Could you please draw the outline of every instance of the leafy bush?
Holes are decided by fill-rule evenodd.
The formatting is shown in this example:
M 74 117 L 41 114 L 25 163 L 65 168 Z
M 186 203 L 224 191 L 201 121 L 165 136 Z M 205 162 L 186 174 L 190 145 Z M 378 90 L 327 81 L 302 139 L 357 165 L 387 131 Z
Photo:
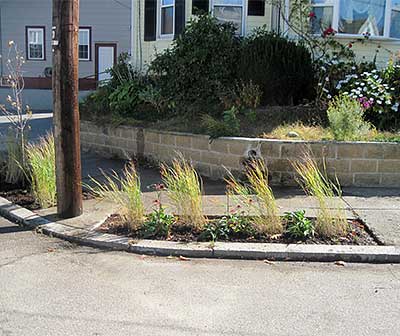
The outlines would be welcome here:
M 136 80 L 132 80 L 124 83 L 119 86 L 109 95 L 110 109 L 116 114 L 122 117 L 132 117 L 134 118 L 137 114 L 137 108 L 142 102 L 140 98 L 140 93 L 144 86 L 140 81 Z
M 112 91 L 111 87 L 107 86 L 102 86 L 95 91 L 86 96 L 80 104 L 79 109 L 81 118 L 87 120 L 98 120 L 111 115 L 112 113 L 110 107 L 110 102 L 109 97 Z
M 160 206 L 148 215 L 146 219 L 141 228 L 141 235 L 145 238 L 149 238 L 157 236 L 168 237 L 170 230 L 171 226 L 175 223 L 175 216 L 165 213 L 165 207 Z
M 56 205 L 56 182 L 55 159 L 55 151 L 54 138 L 52 134 L 50 134 L 45 137 L 40 139 L 39 143 L 34 143 L 26 145 L 27 161 L 27 176 L 31 183 L 32 192 L 36 200 L 42 208 L 50 207 Z
M 312 99 L 314 96 L 314 71 L 311 56 L 306 47 L 291 41 L 284 37 L 267 31 L 265 27 L 257 29 L 249 36 L 244 39 L 241 48 L 238 66 L 238 77 L 246 81 L 252 81 L 259 86 L 263 94 L 262 103 L 267 104 L 290 105 L 297 104 L 305 99 Z
M 327 112 L 331 131 L 335 139 L 340 141 L 359 140 L 366 136 L 371 126 L 363 120 L 364 111 L 359 100 L 342 95 L 337 97 L 330 102 Z
M 286 222 L 286 231 L 289 235 L 291 237 L 295 239 L 306 239 L 310 237 L 314 236 L 314 226 L 311 220 L 306 217 L 303 209 L 298 211 L 285 213 L 284 219 Z
M 235 27 L 231 24 L 220 24 L 214 16 L 202 15 L 196 19 L 192 19 L 185 28 L 183 32 L 173 43 L 171 48 L 156 56 L 150 66 L 150 72 L 161 89 L 163 95 L 175 101 L 177 112 L 183 112 L 189 117 L 202 114 L 206 112 L 216 117 L 220 116 L 221 108 L 218 93 L 221 88 L 232 87 L 235 77 L 235 73 L 239 44 L 239 40 L 235 34 Z
M 215 139 L 219 137 L 226 136 L 238 136 L 240 131 L 240 122 L 237 116 L 237 108 L 233 106 L 230 110 L 224 111 L 222 116 L 222 120 L 218 120 L 210 115 L 204 115 L 202 118 L 202 126 L 205 130 L 205 131 L 210 137 L 210 139 Z

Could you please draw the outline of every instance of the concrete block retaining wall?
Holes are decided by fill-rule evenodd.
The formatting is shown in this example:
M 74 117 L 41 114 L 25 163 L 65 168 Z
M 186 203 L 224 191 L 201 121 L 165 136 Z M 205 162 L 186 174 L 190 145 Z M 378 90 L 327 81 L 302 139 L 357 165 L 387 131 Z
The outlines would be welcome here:
M 390 143 L 344 142 L 316 142 L 276 140 L 253 138 L 221 138 L 210 142 L 208 136 L 183 133 L 161 131 L 124 126 L 114 127 L 106 127 L 98 126 L 91 122 L 81 121 L 81 140 L 83 149 L 97 152 L 102 155 L 124 158 L 135 155 L 139 155 L 152 160 L 169 162 L 179 152 L 183 154 L 185 158 L 191 159 L 195 167 L 202 175 L 216 179 L 223 178 L 226 174 L 225 167 L 235 173 L 243 171 L 243 162 L 251 154 L 256 155 L 265 159 L 271 175 L 273 185 L 282 185 L 289 186 L 295 184 L 294 175 L 290 162 L 299 158 L 305 150 L 311 150 L 314 157 L 320 161 L 324 158 L 329 173 L 337 176 L 342 186 L 383 187 L 400 187 L 400 144 Z

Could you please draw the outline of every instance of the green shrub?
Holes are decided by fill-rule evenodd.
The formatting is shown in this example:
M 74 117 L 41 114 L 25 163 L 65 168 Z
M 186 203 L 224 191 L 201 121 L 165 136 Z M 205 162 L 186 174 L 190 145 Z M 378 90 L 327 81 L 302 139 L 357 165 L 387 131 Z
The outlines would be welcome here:
M 119 86 L 110 94 L 109 99 L 110 109 L 116 114 L 122 117 L 135 117 L 137 108 L 142 102 L 139 95 L 144 86 L 140 81 L 132 80 L 124 83 Z
M 85 120 L 93 120 L 95 121 L 106 117 L 112 114 L 110 107 L 110 102 L 109 97 L 112 91 L 111 87 L 107 86 L 102 86 L 95 91 L 86 96 L 80 104 L 79 109 L 81 118 Z
M 240 123 L 237 117 L 237 108 L 233 106 L 230 110 L 224 111 L 222 116 L 222 120 L 218 120 L 210 115 L 204 115 L 202 118 L 202 126 L 205 130 L 205 131 L 210 137 L 210 139 L 215 139 L 219 137 L 226 136 L 238 136 L 240 131 Z
M 329 104 L 327 112 L 331 131 L 335 139 L 335 140 L 344 141 L 359 140 L 366 136 L 370 129 L 370 125 L 363 120 L 364 111 L 359 101 L 344 95 L 342 95 L 333 99 Z
M 172 215 L 166 213 L 164 207 L 160 206 L 147 216 L 147 217 L 140 230 L 141 234 L 144 238 L 148 238 L 160 236 L 167 238 L 170 232 L 170 228 L 175 222 L 175 217 Z
M 305 47 L 277 34 L 269 32 L 264 27 L 255 30 L 252 34 L 244 39 L 242 45 L 238 65 L 238 77 L 246 81 L 252 81 L 259 86 L 263 94 L 262 103 L 267 104 L 288 105 L 297 104 L 305 99 L 310 99 L 314 98 L 314 84 L 315 82 L 313 65 L 310 53 Z
M 235 66 L 237 59 L 239 44 L 239 40 L 235 34 L 235 27 L 231 24 L 221 24 L 213 16 L 203 15 L 195 19 L 191 19 L 183 32 L 173 43 L 172 47 L 157 55 L 150 66 L 150 72 L 154 77 L 155 81 L 161 88 L 163 96 L 172 99 L 176 105 L 177 112 L 184 113 L 188 117 L 199 116 L 206 112 L 216 117 L 220 117 L 223 110 L 218 94 L 222 88 L 233 87 L 235 76 Z
M 55 148 L 53 135 L 52 134 L 40 139 L 39 143 L 28 144 L 26 148 L 28 169 L 27 171 L 27 175 L 31 183 L 31 187 L 33 195 L 42 208 L 50 207 L 56 205 L 56 183 L 55 160 Z
M 311 220 L 306 217 L 304 209 L 299 211 L 285 213 L 284 219 L 286 222 L 286 231 L 289 235 L 291 237 L 295 239 L 306 239 L 310 237 L 314 236 L 314 226 Z

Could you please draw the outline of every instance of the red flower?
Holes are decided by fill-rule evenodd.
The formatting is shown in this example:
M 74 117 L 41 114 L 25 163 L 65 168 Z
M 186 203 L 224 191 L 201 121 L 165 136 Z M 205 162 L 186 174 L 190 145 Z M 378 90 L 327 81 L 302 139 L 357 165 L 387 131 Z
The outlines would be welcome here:
M 315 12 L 310 12 L 308 16 L 310 17 L 308 18 L 314 19 L 312 18 L 316 18 L 316 16 Z
M 322 37 L 332 36 L 336 34 L 336 32 L 332 27 L 328 27 L 328 28 L 324 30 L 322 34 L 324 36 Z
M 348 48 L 352 48 L 353 46 L 352 42 L 351 44 L 350 42 L 348 45 Z

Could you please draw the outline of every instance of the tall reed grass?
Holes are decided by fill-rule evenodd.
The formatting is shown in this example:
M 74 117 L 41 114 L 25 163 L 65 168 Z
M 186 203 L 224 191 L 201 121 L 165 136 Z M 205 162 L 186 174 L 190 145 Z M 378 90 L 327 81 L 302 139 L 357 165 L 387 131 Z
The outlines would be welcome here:
M 145 209 L 142 197 L 140 178 L 135 166 L 133 162 L 129 162 L 125 167 L 121 177 L 114 171 L 109 175 L 103 172 L 102 171 L 105 181 L 100 181 L 90 177 L 91 184 L 85 186 L 96 198 L 109 200 L 116 203 L 120 208 L 121 212 L 120 214 L 131 231 L 137 231 L 142 225 L 145 219 Z
M 279 214 L 279 210 L 272 190 L 269 185 L 268 176 L 268 170 L 265 164 L 262 160 L 253 160 L 249 165 L 245 173 L 249 185 L 242 184 L 230 174 L 226 181 L 228 185 L 228 192 L 232 196 L 236 195 L 239 196 L 239 200 L 242 204 L 248 210 L 249 214 L 254 214 L 252 220 L 256 229 L 260 233 L 270 235 L 279 234 L 283 232 L 283 227 L 281 218 Z
M 163 164 L 161 167 L 161 173 L 163 181 L 166 187 L 166 191 L 172 204 L 176 209 L 180 219 L 180 224 L 192 226 L 197 229 L 200 229 L 205 225 L 206 219 L 203 213 L 202 196 L 202 180 L 195 170 L 192 164 L 184 159 L 182 155 L 179 155 L 178 158 L 173 160 L 170 166 Z
M 300 185 L 308 195 L 315 197 L 319 205 L 317 216 L 316 231 L 321 235 L 327 237 L 339 237 L 347 234 L 349 227 L 346 217 L 346 213 L 341 199 L 342 193 L 338 179 L 335 184 L 328 177 L 326 173 L 326 168 L 324 163 L 324 172 L 321 171 L 316 161 L 312 157 L 310 153 L 304 153 L 302 160 L 292 162 L 292 164 L 299 177 L 298 182 Z
M 31 184 L 31 189 L 35 198 L 42 208 L 50 207 L 56 205 L 56 183 L 55 160 L 55 149 L 54 138 L 52 134 L 48 134 L 47 136 L 40 139 L 38 143 L 30 143 L 26 145 L 27 166 L 26 170 L 26 174 Z

